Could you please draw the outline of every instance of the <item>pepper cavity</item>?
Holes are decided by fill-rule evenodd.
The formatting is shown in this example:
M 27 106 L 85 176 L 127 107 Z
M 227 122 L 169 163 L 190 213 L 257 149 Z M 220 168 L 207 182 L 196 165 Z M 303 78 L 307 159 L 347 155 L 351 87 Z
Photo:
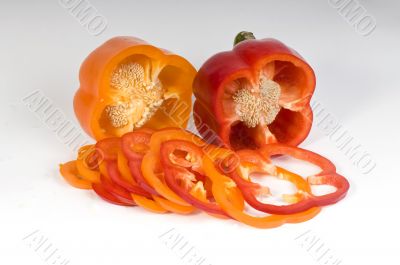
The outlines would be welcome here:
M 112 72 L 110 86 L 115 95 L 115 104 L 106 106 L 104 110 L 112 126 L 116 128 L 124 127 L 129 125 L 133 128 L 137 128 L 143 126 L 154 114 L 161 105 L 164 99 L 164 90 L 161 83 L 157 77 L 152 77 L 150 73 L 146 75 L 146 71 L 151 69 L 145 69 L 141 64 L 134 62 L 128 62 L 126 63 L 122 63 Z

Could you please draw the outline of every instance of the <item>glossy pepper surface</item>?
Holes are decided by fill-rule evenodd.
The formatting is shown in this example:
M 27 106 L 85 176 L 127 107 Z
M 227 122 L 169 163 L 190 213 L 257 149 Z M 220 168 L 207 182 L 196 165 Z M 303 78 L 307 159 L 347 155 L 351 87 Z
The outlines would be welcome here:
M 235 150 L 247 148 L 256 149 L 266 144 L 278 142 L 296 146 L 304 140 L 310 131 L 312 120 L 312 112 L 309 103 L 315 87 L 315 76 L 313 70 L 298 53 L 281 42 L 274 39 L 265 39 L 257 40 L 249 33 L 243 32 L 238 35 L 236 43 L 232 51 L 221 52 L 213 56 L 205 62 L 198 72 L 194 81 L 193 88 L 196 99 L 194 106 L 194 117 L 197 128 L 204 138 L 210 137 L 210 131 L 216 132 L 219 137 L 212 137 L 211 142 L 224 145 Z
M 182 57 L 151 45 L 140 39 L 132 37 L 115 37 L 106 42 L 91 53 L 82 64 L 79 77 L 80 81 L 80 86 L 74 97 L 74 107 L 75 113 L 82 127 L 89 135 L 98 140 L 108 137 L 119 136 L 136 128 L 146 127 L 156 129 L 173 126 L 178 127 L 185 127 L 189 118 L 191 107 L 192 82 L 196 72 L 192 65 Z

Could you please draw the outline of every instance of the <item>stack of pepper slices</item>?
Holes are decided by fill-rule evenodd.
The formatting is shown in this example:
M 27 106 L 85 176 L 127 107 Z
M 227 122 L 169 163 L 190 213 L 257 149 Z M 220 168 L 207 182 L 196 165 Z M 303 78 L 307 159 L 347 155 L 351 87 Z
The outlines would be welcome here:
M 91 53 L 83 63 L 80 72 L 80 86 L 74 98 L 75 113 L 83 129 L 96 140 L 96 144 L 81 147 L 76 160 L 60 165 L 60 173 L 68 183 L 77 188 L 90 189 L 107 202 L 124 206 L 139 206 L 154 213 L 166 213 L 191 214 L 200 210 L 219 218 L 231 218 L 256 228 L 271 228 L 287 223 L 303 222 L 317 215 L 322 206 L 333 204 L 344 198 L 349 188 L 348 180 L 336 172 L 335 165 L 326 158 L 313 152 L 296 147 L 307 137 L 312 124 L 312 111 L 309 104 L 315 85 L 314 72 L 296 51 L 273 39 L 256 40 L 250 32 L 241 32 L 236 36 L 233 51 L 218 53 L 205 62 L 198 72 L 183 58 L 133 37 L 117 37 L 108 41 Z M 284 204 L 279 205 L 262 202 L 259 197 L 273 197 L 269 188 L 253 181 L 263 175 L 276 177 L 291 182 L 296 188 L 296 193 L 283 195 Z M 311 163 L 320 168 L 320 173 L 304 177 L 273 164 L 271 158 L 280 155 L 285 155 Z M 200 137 L 186 130 L 192 107 L 191 102 L 192 90 L 196 98 L 193 108 L 193 117 Z M 331 185 L 336 191 L 323 195 L 313 194 L 311 185 Z M 263 217 L 249 214 L 248 207 L 266 213 Z

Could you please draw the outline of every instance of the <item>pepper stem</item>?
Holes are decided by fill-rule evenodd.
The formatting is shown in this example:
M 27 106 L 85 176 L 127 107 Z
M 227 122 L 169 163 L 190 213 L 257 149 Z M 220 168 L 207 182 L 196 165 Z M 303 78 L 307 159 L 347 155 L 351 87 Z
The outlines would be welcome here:
M 234 40 L 234 46 L 243 41 L 248 40 L 256 39 L 253 33 L 251 32 L 246 31 L 242 31 L 240 32 L 239 32 L 236 36 Z

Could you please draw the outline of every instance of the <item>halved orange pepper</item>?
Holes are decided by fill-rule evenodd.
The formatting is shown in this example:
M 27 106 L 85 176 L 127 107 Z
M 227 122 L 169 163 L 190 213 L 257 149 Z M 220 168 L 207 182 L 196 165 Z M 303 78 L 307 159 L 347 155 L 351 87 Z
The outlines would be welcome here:
M 89 135 L 98 140 L 108 137 L 119 136 L 136 128 L 143 127 L 157 129 L 174 126 L 179 127 L 186 127 L 191 109 L 192 82 L 196 73 L 194 67 L 184 58 L 149 44 L 140 39 L 133 37 L 115 37 L 106 42 L 91 53 L 82 64 L 80 71 L 80 86 L 74 97 L 74 107 L 75 113 L 82 127 Z

